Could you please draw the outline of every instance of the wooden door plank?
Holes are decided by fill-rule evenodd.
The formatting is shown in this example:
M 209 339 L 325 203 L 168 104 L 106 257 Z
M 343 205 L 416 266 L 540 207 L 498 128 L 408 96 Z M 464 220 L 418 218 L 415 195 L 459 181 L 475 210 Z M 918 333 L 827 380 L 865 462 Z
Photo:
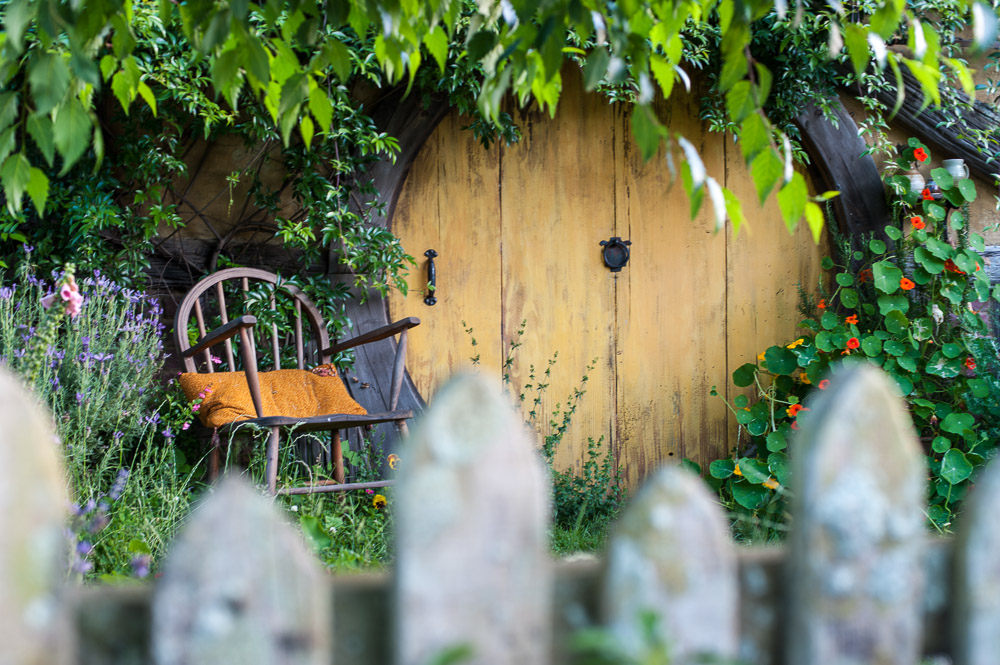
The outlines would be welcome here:
M 506 349 L 524 320 L 527 324 L 512 372 L 512 387 L 541 382 L 549 383 L 535 412 L 544 432 L 552 431 L 548 424 L 554 411 L 564 409 L 585 374 L 589 377 L 584 395 L 555 457 L 556 467 L 580 466 L 589 438 L 610 437 L 614 413 L 614 277 L 603 265 L 599 242 L 613 235 L 615 227 L 614 110 L 600 95 L 583 93 L 579 74 L 567 68 L 562 97 L 555 119 L 532 112 L 519 116 L 524 139 L 503 151 L 501 167 L 502 258 L 503 335 Z M 554 353 L 559 354 L 550 376 L 541 376 Z M 531 410 L 534 393 L 528 391 L 526 409 Z M 535 365 L 535 381 L 529 378 L 531 364 Z M 596 359 L 594 370 L 586 369 Z
M 417 261 L 408 278 L 409 292 L 405 299 L 395 292 L 388 300 L 393 321 L 404 316 L 420 316 L 422 324 L 410 331 L 407 369 L 419 391 L 428 400 L 453 372 L 472 366 L 471 358 L 478 354 L 480 366 L 496 374 L 501 366 L 500 281 L 499 150 L 495 145 L 487 151 L 475 139 L 471 131 L 462 129 L 470 120 L 453 112 L 442 121 L 417 157 L 398 201 L 392 228 L 407 250 Z M 437 250 L 437 303 L 431 307 L 424 303 L 427 284 L 427 249 Z M 472 330 L 471 338 L 460 325 L 463 319 Z M 470 344 L 473 336 L 478 344 Z
M 626 115 L 619 129 L 624 145 L 622 236 L 632 239 L 632 258 L 619 280 L 618 362 L 619 436 L 624 445 L 620 458 L 632 488 L 660 463 L 690 457 L 702 462 L 723 452 L 725 404 L 710 395 L 711 387 L 725 381 L 725 237 L 713 232 L 710 204 L 707 200 L 695 220 L 690 219 L 690 205 L 679 181 L 672 184 L 663 151 L 645 164 L 631 135 L 630 120 Z M 674 96 L 670 101 L 658 101 L 655 106 L 658 117 L 697 146 L 711 175 L 723 171 L 721 136 L 704 132 L 698 119 L 697 97 Z
M 773 345 L 788 344 L 804 331 L 796 326 L 803 317 L 799 311 L 799 283 L 809 294 L 816 294 L 817 281 L 822 273 L 819 262 L 827 252 L 826 236 L 819 246 L 814 244 L 811 233 L 804 221 L 791 235 L 781 220 L 781 214 L 774 196 L 769 198 L 764 206 L 760 206 L 750 173 L 743 161 L 738 146 L 726 141 L 726 185 L 743 203 L 750 226 L 734 238 L 730 228 L 727 234 L 728 251 L 727 272 L 728 368 L 726 379 L 719 383 L 730 401 L 738 394 L 746 394 L 755 400 L 751 389 L 739 389 L 732 385 L 731 373 L 743 364 L 756 361 L 758 354 Z M 731 417 L 728 431 L 729 449 L 737 445 L 737 423 Z

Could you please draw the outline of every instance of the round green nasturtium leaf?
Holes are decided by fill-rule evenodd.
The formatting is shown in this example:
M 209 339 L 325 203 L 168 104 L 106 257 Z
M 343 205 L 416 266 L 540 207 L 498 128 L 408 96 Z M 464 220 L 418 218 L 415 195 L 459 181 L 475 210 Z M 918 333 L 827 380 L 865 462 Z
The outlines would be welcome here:
M 755 510 L 764 505 L 771 495 L 771 490 L 758 484 L 752 484 L 744 480 L 731 480 L 730 484 L 732 495 L 738 504 L 749 510 Z
M 940 352 L 935 352 L 926 364 L 925 369 L 927 373 L 947 379 L 957 377 L 961 370 L 961 363 L 956 359 L 948 359 Z
M 800 346 L 793 350 L 797 357 L 798 366 L 803 368 L 807 367 L 812 363 L 818 359 L 818 351 L 817 347 L 810 345 L 812 346 Z
M 753 417 L 748 410 L 740 409 L 736 409 L 736 418 L 738 423 L 745 426 L 753 421 Z
M 935 203 L 926 202 L 925 206 L 926 214 L 931 219 L 937 221 L 943 220 L 945 217 L 945 208 Z
M 787 483 L 789 472 L 789 461 L 786 454 L 779 452 L 774 452 L 768 456 L 767 461 L 768 469 L 778 482 L 784 485 Z
M 712 461 L 709 467 L 709 473 L 712 477 L 722 479 L 730 477 L 732 475 L 735 468 L 735 462 L 731 459 L 721 459 L 719 460 Z
M 795 381 L 789 376 L 780 375 L 773 378 L 775 388 L 780 392 L 789 393 L 794 389 Z M 761 418 L 767 418 L 763 414 Z
M 827 352 L 833 351 L 835 347 L 834 348 L 832 337 L 830 333 L 826 331 L 818 333 L 815 338 L 815 345 L 821 350 Z
M 702 467 L 697 463 L 689 458 L 685 457 L 681 459 L 680 467 L 694 474 L 700 476 L 702 472 Z
M 908 312 L 910 304 L 905 295 L 880 295 L 877 300 L 880 313 L 885 315 L 892 311 L 898 311 L 904 314 Z
M 963 452 L 955 448 L 951 448 L 943 455 L 941 466 L 940 475 L 943 479 L 952 484 L 957 484 L 967 479 L 971 475 L 973 468 L 972 464 L 967 460 Z
M 872 268 L 875 286 L 880 291 L 886 294 L 892 294 L 898 290 L 903 275 L 902 271 L 890 262 L 885 260 L 874 263 Z
M 963 179 L 958 182 L 957 186 L 967 202 L 971 202 L 975 201 L 977 194 L 975 186 L 971 179 Z
M 954 185 L 954 180 L 950 173 L 944 168 L 939 167 L 931 170 L 930 175 L 941 190 L 951 189 Z
M 825 270 L 831 270 L 834 266 L 833 260 L 827 256 L 822 258 L 821 263 L 821 267 Z
M 780 431 L 774 431 L 768 434 L 766 438 L 766 446 L 769 451 L 774 452 L 778 452 L 784 450 L 787 446 L 787 442 L 785 438 L 784 433 Z
M 741 395 L 736 396 L 733 401 L 735 407 L 740 408 L 744 408 L 749 406 L 749 399 L 747 395 Z
M 799 327 L 805 328 L 813 332 L 818 332 L 820 328 L 819 323 L 814 319 L 808 318 L 801 321 L 800 320 Z
M 977 252 L 981 253 L 985 251 L 985 242 L 984 237 L 976 233 L 970 233 L 968 238 L 970 247 Z
M 933 330 L 933 325 L 931 319 L 924 317 L 915 319 L 911 323 L 911 329 L 914 340 L 922 341 L 930 338 Z
M 853 254 L 853 258 L 857 261 L 863 260 L 864 258 L 864 253 L 860 251 L 855 251 Z
M 943 191 L 944 198 L 953 206 L 957 208 L 961 207 L 965 202 L 964 196 L 962 195 L 960 190 L 956 188 L 952 188 Z
M 826 330 L 832 330 L 839 325 L 839 318 L 834 312 L 825 312 L 821 318 L 821 325 Z
M 885 226 L 885 232 L 886 236 L 894 240 L 899 240 L 902 236 L 901 230 L 894 226 Z
M 891 376 L 896 382 L 903 396 L 906 396 L 912 393 L 914 388 L 913 382 L 907 377 L 901 374 L 895 373 L 891 374 Z
M 946 432 L 963 435 L 971 435 L 974 424 L 974 418 L 972 414 L 964 412 L 954 412 L 947 415 L 941 422 L 940 426 L 941 430 Z
M 927 238 L 925 245 L 928 251 L 936 257 L 943 261 L 953 257 L 955 253 L 955 249 L 949 244 L 936 238 Z
M 987 383 L 983 379 L 975 378 L 970 380 L 969 378 L 968 385 L 971 390 L 973 395 L 978 398 L 984 398 L 988 396 L 990 391 Z
M 965 253 L 963 252 L 958 252 L 953 259 L 957 267 L 968 274 L 976 273 L 976 261 Z
M 859 300 L 857 292 L 851 288 L 845 288 L 840 291 L 839 297 L 842 305 L 849 309 L 853 309 L 857 307 Z
M 865 354 L 870 357 L 878 356 L 882 349 L 882 341 L 873 336 L 865 336 L 861 343 L 861 347 Z
M 854 285 L 854 279 L 853 275 L 845 272 L 841 272 L 836 275 L 836 282 L 841 286 L 848 287 Z
M 963 351 L 963 347 L 958 344 L 954 343 L 947 343 L 942 345 L 941 350 L 944 355 L 949 358 L 954 358 L 960 355 Z
M 775 374 L 780 374 L 789 375 L 798 368 L 796 356 L 788 349 L 782 346 L 772 346 L 767 349 L 765 353 L 765 358 L 767 365 L 769 371 Z
M 934 452 L 940 453 L 944 453 L 952 447 L 951 442 L 948 438 L 941 436 L 936 436 L 932 442 L 931 447 Z
M 924 286 L 933 280 L 933 275 L 927 271 L 920 265 L 915 265 L 911 279 L 918 285 Z
M 746 363 L 732 373 L 733 383 L 738 387 L 747 387 L 753 385 L 756 376 L 757 366 L 753 363 Z
M 768 422 L 764 420 L 752 420 L 747 426 L 747 431 L 753 436 L 762 436 L 768 429 Z
M 899 366 L 903 369 L 910 372 L 917 372 L 917 359 L 907 355 L 899 355 L 896 359 Z
M 914 250 L 914 260 L 930 274 L 939 274 L 944 268 L 944 260 L 940 259 L 934 255 L 926 247 L 919 247 Z
M 755 458 L 744 457 L 739 459 L 739 465 L 743 476 L 749 483 L 760 484 L 767 481 L 770 477 L 770 473 L 766 465 L 761 461 Z
M 927 513 L 928 517 L 940 528 L 946 527 L 950 521 L 950 513 L 943 507 L 939 505 L 933 505 L 928 508 Z
M 901 335 L 906 333 L 909 326 L 909 322 L 906 316 L 899 310 L 894 310 L 889 312 L 885 316 L 885 325 L 887 330 L 892 334 Z
M 886 249 L 886 245 L 882 240 L 876 239 L 872 239 L 869 243 L 869 248 L 873 254 L 878 255 L 885 253 Z
M 862 306 L 862 311 L 866 314 L 870 316 L 876 312 L 876 308 L 873 304 L 869 303 L 864 303 Z M 1000 298 L 996 299 L 1000 300 Z
M 906 353 L 907 349 L 906 345 L 896 340 L 890 340 L 885 342 L 884 347 L 883 347 L 886 353 L 894 356 L 901 356 Z
M 964 283 L 957 280 L 946 280 L 942 285 L 940 293 L 944 296 L 955 306 L 960 306 L 962 303 L 965 287 Z
M 962 230 L 965 226 L 964 219 L 961 214 L 956 212 L 949 218 L 949 222 L 952 228 L 956 230 Z

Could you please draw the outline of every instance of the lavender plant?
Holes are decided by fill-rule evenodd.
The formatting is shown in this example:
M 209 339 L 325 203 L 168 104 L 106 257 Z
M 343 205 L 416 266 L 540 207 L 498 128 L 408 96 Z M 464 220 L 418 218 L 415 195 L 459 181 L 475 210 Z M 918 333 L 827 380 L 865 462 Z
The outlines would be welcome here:
M 67 530 L 73 550 L 73 572 L 86 576 L 139 574 L 147 572 L 186 513 L 190 501 L 192 472 L 178 473 L 172 440 L 161 418 L 157 375 L 163 362 L 161 308 L 157 301 L 136 290 L 123 288 L 98 272 L 74 281 L 66 272 L 44 280 L 35 275 L 27 259 L 10 281 L 0 280 L 0 365 L 19 376 L 53 417 L 74 504 Z M 63 298 L 68 305 L 65 309 L 71 316 L 54 316 L 47 307 Z M 71 302 L 62 293 L 71 282 L 75 290 Z

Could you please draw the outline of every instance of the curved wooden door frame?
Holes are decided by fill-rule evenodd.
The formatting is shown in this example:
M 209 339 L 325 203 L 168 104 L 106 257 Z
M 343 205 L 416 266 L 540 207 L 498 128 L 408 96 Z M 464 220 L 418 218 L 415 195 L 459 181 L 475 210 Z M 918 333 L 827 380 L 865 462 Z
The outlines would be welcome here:
M 815 108 L 808 108 L 797 120 L 802 132 L 805 148 L 817 169 L 826 188 L 839 190 L 842 194 L 834 199 L 834 211 L 841 231 L 852 236 L 864 233 L 880 233 L 890 218 L 879 172 L 871 156 L 864 154 L 867 148 L 852 117 L 840 106 L 835 114 L 839 120 L 836 127 Z M 451 109 L 446 99 L 436 97 L 426 106 L 416 93 L 404 99 L 402 88 L 384 97 L 371 115 L 379 129 L 400 140 L 400 152 L 395 162 L 382 161 L 375 164 L 369 173 L 378 192 L 377 202 L 384 206 L 385 215 L 374 219 L 377 225 L 391 230 L 393 215 L 409 170 L 423 145 Z M 352 301 L 347 310 L 354 322 L 365 330 L 390 323 L 388 300 L 372 290 L 364 302 Z M 426 404 L 407 372 L 398 408 L 421 410 Z M 372 349 L 364 367 L 378 367 L 382 357 L 393 358 L 395 343 L 388 340 L 380 348 Z M 347 280 L 352 276 L 334 274 L 333 278 Z M 361 380 L 369 381 L 363 374 Z

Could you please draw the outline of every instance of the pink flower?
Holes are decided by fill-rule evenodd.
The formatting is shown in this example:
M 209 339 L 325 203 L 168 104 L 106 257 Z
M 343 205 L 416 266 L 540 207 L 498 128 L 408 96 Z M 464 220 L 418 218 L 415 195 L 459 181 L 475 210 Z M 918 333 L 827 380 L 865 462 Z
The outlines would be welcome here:
M 216 356 L 212 355 L 211 358 L 212 363 L 216 365 L 220 365 L 222 362 L 221 358 L 220 358 Z
M 192 412 L 197 412 L 200 410 L 201 404 L 193 404 L 191 408 Z
M 76 291 L 71 291 L 66 306 L 66 312 L 72 317 L 76 317 L 82 310 L 83 297 Z
M 41 299 L 41 304 L 44 309 L 50 309 L 56 300 L 57 294 L 53 293 Z
M 181 430 L 185 430 L 189 429 L 190 425 L 190 422 L 185 422 L 182 426 Z

